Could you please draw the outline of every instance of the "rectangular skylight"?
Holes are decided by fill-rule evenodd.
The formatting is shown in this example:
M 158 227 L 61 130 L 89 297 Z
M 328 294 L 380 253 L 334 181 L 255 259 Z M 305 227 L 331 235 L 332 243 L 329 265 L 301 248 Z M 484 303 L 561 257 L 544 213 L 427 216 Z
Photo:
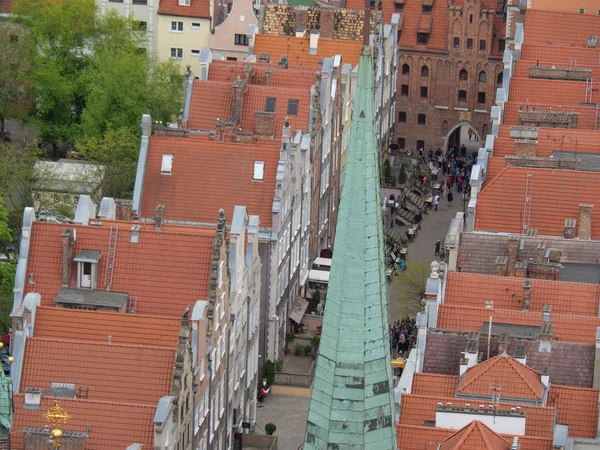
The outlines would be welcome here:
M 162 158 L 161 173 L 166 174 L 171 174 L 172 172 L 173 156 L 172 154 L 164 154 Z
M 253 180 L 263 180 L 264 178 L 264 167 L 265 163 L 261 161 L 255 161 L 254 164 L 253 176 Z

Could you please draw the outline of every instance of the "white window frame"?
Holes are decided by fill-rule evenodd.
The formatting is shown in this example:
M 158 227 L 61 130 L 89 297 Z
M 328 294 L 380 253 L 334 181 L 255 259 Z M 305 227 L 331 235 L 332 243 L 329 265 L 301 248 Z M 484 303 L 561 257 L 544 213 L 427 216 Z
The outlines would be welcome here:
M 214 329 L 216 332 L 219 328 L 220 324 L 220 303 L 217 303 L 216 307 L 215 308 L 215 313 L 213 319 L 213 320 L 215 323 Z
M 253 175 L 253 181 L 263 181 L 264 179 L 264 172 L 265 162 L 263 161 L 256 161 L 254 162 Z
M 192 22 L 191 24 L 191 28 L 194 29 L 201 29 L 202 25 L 200 22 Z
M 211 381 L 214 380 L 216 368 L 215 370 L 214 368 L 216 364 L 215 353 L 216 355 L 216 349 L 213 349 L 211 352 L 211 359 L 213 367 L 212 371 L 211 372 Z
M 172 154 L 163 154 L 162 157 L 161 170 L 161 174 L 170 175 L 172 174 L 172 170 L 174 155 Z
M 225 312 L 224 313 L 225 297 L 225 293 L 224 291 L 221 295 L 220 302 L 221 309 L 220 314 L 220 319 L 223 319 Z
M 190 55 L 193 56 L 199 56 L 200 54 L 200 50 L 198 49 L 190 49 Z
M 183 48 L 175 47 L 171 47 L 170 50 L 170 54 L 172 59 L 182 60 L 183 58 L 184 50 Z M 175 55 L 177 56 L 173 56 L 174 51 L 175 49 Z M 178 55 L 181 54 L 181 56 Z
M 221 261 L 219 265 L 218 274 L 218 285 L 219 289 L 222 285 L 223 283 L 223 273 L 224 261 Z
M 200 370 L 200 376 L 199 380 L 200 382 L 204 380 L 205 376 L 205 356 L 202 356 L 200 359 L 200 367 L 199 372 Z
M 190 0 L 179 0 L 179 5 L 182 6 L 190 6 Z
M 175 20 L 176 21 L 170 21 L 170 31 L 174 33 L 183 33 L 184 31 L 184 22 Z

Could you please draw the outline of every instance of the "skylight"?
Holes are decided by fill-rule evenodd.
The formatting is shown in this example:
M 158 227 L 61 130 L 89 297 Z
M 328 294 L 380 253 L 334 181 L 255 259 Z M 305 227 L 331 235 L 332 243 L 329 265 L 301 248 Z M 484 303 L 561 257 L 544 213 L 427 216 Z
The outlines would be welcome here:
M 265 163 L 261 161 L 255 161 L 254 164 L 253 176 L 253 180 L 263 180 L 264 178 L 264 167 Z
M 171 154 L 164 154 L 162 158 L 161 173 L 164 174 L 171 174 L 172 172 L 173 159 L 173 155 Z

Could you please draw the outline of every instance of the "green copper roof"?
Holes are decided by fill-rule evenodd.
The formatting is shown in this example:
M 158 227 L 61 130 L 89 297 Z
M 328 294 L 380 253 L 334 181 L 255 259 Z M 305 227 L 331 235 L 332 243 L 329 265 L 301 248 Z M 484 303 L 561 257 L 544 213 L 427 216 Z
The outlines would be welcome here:
M 394 418 L 394 404 L 388 330 L 388 308 L 384 258 L 384 245 L 379 180 L 379 154 L 376 142 L 374 112 L 373 65 L 369 47 L 364 47 L 359 64 L 344 182 L 342 188 L 335 242 L 323 322 L 323 328 L 307 422 L 304 450 L 347 449 L 371 449 L 384 450 L 397 448 Z
M 5 376 L 1 366 L 0 368 L 0 437 L 4 437 L 4 429 L 9 431 L 12 425 L 13 415 L 12 390 L 12 381 L 10 377 Z

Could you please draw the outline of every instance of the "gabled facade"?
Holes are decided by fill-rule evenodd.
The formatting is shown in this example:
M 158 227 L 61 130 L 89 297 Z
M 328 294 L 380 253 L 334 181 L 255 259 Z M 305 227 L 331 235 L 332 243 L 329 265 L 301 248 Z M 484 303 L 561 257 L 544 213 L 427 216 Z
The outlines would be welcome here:
M 208 46 L 212 27 L 211 2 L 207 0 L 162 0 L 158 6 L 157 23 L 157 32 L 158 36 L 156 48 L 158 56 L 162 59 L 173 59 L 179 61 L 185 69 L 188 65 L 193 74 L 198 74 L 200 69 L 199 65 L 200 49 Z
M 214 53 L 222 55 L 227 60 L 243 61 L 248 53 L 249 38 L 248 37 L 248 30 L 256 26 L 258 22 L 257 18 L 258 12 L 256 8 L 257 4 L 254 0 L 242 1 L 238 0 L 233 2 L 231 9 L 227 14 L 224 20 L 215 27 L 213 32 L 210 37 L 209 46 Z

